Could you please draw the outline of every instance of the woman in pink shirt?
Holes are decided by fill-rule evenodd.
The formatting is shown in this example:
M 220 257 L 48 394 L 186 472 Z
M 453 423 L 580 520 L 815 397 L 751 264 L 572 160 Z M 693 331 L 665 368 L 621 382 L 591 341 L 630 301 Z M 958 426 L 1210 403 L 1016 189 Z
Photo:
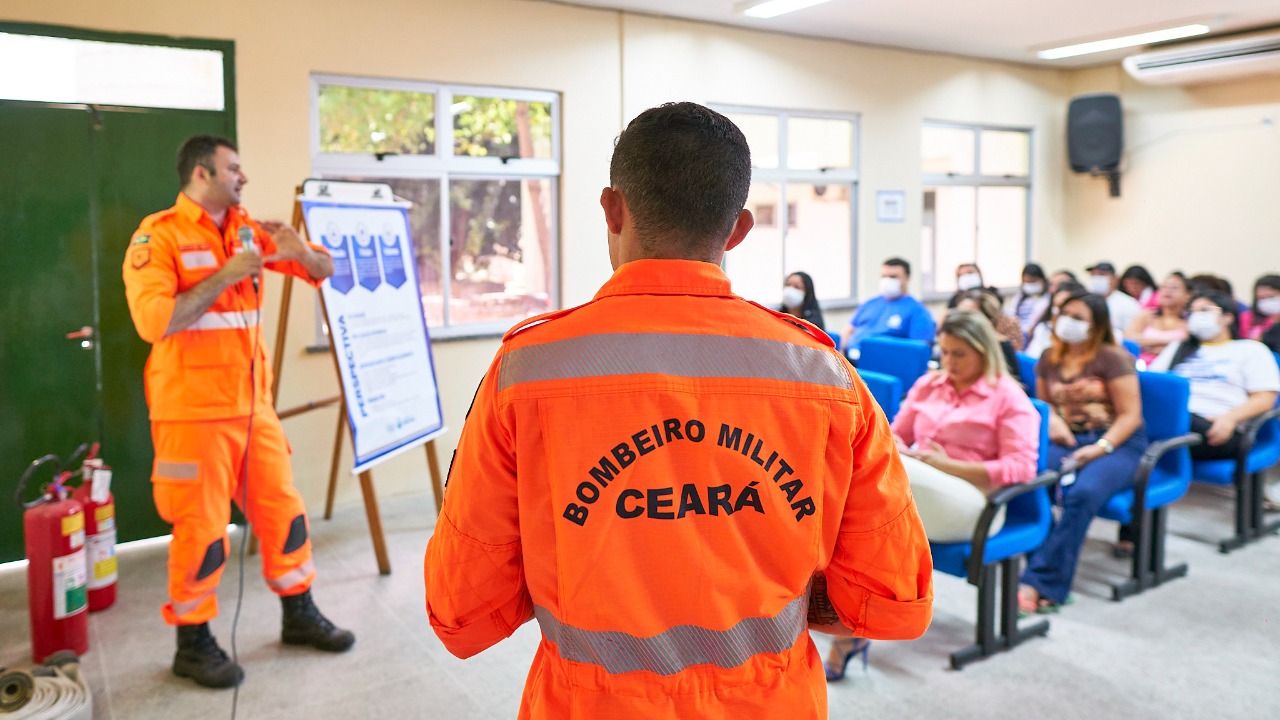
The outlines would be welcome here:
M 912 387 L 892 425 L 926 534 L 934 542 L 958 542 L 970 539 L 986 501 L 986 495 L 991 489 L 1032 480 L 1036 473 L 1040 417 L 1019 383 L 1008 375 L 996 333 L 985 317 L 969 311 L 949 314 L 938 331 L 941 371 L 921 378 Z M 1003 524 L 1003 514 L 992 524 L 993 535 Z

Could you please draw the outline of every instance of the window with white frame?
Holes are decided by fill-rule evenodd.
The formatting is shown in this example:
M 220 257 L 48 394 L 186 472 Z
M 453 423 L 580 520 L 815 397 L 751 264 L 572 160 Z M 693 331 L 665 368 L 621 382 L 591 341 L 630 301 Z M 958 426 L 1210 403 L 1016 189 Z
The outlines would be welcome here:
M 389 183 L 398 196 L 413 202 L 410 216 L 425 316 L 435 338 L 500 333 L 520 319 L 558 307 L 558 190 L 560 171 L 559 96 L 553 92 L 330 76 L 312 76 L 312 171 L 319 177 Z
M 955 270 L 960 264 L 976 263 L 982 271 L 986 284 L 1005 288 L 1018 286 L 1029 249 L 1029 213 L 1031 198 L 1031 131 L 1026 129 L 938 123 L 925 123 L 921 138 L 923 187 L 922 244 L 920 274 L 925 294 L 950 294 L 956 290 Z
M 755 217 L 755 226 L 743 243 L 726 254 L 724 266 L 736 294 L 772 306 L 780 306 L 783 283 L 789 274 L 803 270 L 813 278 L 816 294 L 826 307 L 847 304 L 855 297 L 856 224 L 858 115 L 716 105 L 715 109 L 733 120 L 746 136 L 752 154 L 752 183 L 747 205 Z

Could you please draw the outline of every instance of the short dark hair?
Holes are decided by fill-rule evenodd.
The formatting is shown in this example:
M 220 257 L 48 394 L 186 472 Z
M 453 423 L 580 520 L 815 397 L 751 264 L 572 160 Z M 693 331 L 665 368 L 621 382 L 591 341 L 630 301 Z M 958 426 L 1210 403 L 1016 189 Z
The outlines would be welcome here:
M 1033 263 L 1027 263 L 1022 270 L 1022 276 L 1030 276 L 1042 281 L 1047 280 L 1044 270 L 1039 264 Z
M 179 149 L 177 155 L 177 169 L 180 187 L 185 187 L 190 181 L 192 174 L 197 166 L 201 166 L 213 173 L 215 169 L 212 159 L 218 147 L 225 147 L 234 152 L 238 152 L 238 148 L 233 141 L 225 137 L 212 135 L 197 135 L 186 140 Z
M 672 243 L 685 249 L 703 251 L 728 238 L 748 197 L 751 179 L 751 162 L 749 144 L 740 129 L 725 116 L 693 102 L 667 103 L 645 111 L 632 120 L 616 140 L 610 166 L 610 184 L 624 196 L 641 243 L 651 248 Z
M 901 267 L 907 276 L 911 276 L 911 266 L 906 260 L 896 257 L 894 257 L 887 260 L 882 263 L 883 266 Z
M 1149 287 L 1154 288 L 1157 286 L 1155 279 L 1145 267 L 1141 265 L 1130 265 L 1122 274 L 1120 278 L 1122 282 L 1129 279 L 1138 279 Z

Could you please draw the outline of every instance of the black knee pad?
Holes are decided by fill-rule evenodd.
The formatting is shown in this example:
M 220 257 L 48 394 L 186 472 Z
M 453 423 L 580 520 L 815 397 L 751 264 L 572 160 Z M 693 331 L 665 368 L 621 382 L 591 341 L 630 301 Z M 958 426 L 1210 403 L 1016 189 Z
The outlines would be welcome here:
M 222 538 L 211 543 L 208 547 L 196 576 L 196 580 L 202 580 L 210 576 L 224 565 L 226 553 Z
M 292 520 L 289 532 L 283 548 L 283 553 L 288 554 L 300 549 L 305 543 L 308 537 L 306 525 L 306 520 L 304 515 L 300 514 Z

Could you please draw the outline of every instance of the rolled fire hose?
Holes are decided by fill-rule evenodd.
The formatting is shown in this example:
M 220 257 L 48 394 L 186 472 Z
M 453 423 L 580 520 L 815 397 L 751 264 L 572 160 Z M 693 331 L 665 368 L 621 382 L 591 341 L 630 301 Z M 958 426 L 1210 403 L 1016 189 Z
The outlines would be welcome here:
M 31 700 L 34 690 L 34 682 L 32 676 L 27 672 L 18 670 L 10 671 L 0 668 L 0 713 L 11 713 L 23 707 Z
M 20 675 L 30 682 L 29 699 L 12 710 L 5 709 L 3 720 L 92 720 L 93 715 L 91 694 L 86 679 L 81 675 L 78 662 L 64 660 L 60 663 L 38 668 L 30 674 L 19 671 L 5 674 L 0 681 L 0 698 L 8 699 L 8 695 L 3 693 L 12 674 L 17 685 L 24 681 L 16 677 Z

